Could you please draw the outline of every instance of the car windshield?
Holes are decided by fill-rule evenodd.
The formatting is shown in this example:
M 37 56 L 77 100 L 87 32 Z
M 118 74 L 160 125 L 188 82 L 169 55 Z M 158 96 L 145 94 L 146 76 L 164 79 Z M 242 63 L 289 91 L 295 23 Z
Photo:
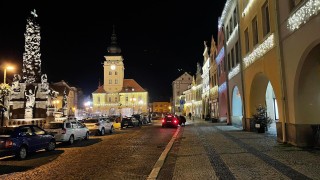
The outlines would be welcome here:
M 13 127 L 3 127 L 1 128 L 0 129 L 0 135 L 11 135 L 13 133 L 14 129 Z
M 174 116 L 166 116 L 165 118 L 166 120 L 170 120 L 174 119 Z
M 50 123 L 48 124 L 47 124 L 43 127 L 46 129 L 58 129 L 63 128 L 63 123 Z
M 98 119 L 88 119 L 84 120 L 84 123 L 97 123 L 98 121 Z

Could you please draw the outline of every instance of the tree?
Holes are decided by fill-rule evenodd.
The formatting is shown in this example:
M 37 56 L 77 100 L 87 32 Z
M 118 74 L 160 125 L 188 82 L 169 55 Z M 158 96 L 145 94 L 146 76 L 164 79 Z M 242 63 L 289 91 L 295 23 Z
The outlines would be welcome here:
M 41 72 L 41 58 L 40 60 L 41 55 L 40 50 L 40 42 L 41 38 L 40 33 L 40 27 L 36 21 L 36 17 L 38 17 L 35 10 L 30 13 L 34 16 L 27 19 L 26 31 L 24 35 L 25 37 L 25 51 L 23 55 L 23 66 L 22 70 L 23 74 L 23 80 L 27 83 L 31 83 L 36 82 L 40 80 Z
M 264 132 L 267 127 L 270 127 L 271 123 L 272 125 L 273 120 L 269 117 L 267 115 L 266 110 L 267 110 L 265 106 L 264 108 L 261 104 L 256 108 L 256 112 L 257 113 L 253 114 L 253 119 L 256 125 L 258 124 L 260 125 L 258 127 L 256 126 L 258 128 L 258 132 Z

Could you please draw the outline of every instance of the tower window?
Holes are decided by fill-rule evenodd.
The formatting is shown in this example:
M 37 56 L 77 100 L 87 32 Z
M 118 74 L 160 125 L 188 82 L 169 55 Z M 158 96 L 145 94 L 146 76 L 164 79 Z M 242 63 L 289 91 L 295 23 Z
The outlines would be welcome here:
M 109 71 L 109 75 L 112 75 L 112 73 L 113 72 Z

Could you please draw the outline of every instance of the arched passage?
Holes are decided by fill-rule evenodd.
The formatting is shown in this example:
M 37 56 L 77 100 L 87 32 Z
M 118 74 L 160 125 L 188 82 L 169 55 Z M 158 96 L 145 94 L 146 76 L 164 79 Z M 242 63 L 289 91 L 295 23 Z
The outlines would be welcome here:
M 278 111 L 278 106 L 276 97 L 271 83 L 267 77 L 262 73 L 258 73 L 255 77 L 253 81 L 251 86 L 250 97 L 250 112 L 251 112 L 250 116 L 252 117 L 253 114 L 256 113 L 256 108 L 261 104 L 262 106 L 267 108 L 267 116 L 274 120 L 270 127 L 268 127 L 268 133 L 271 134 L 276 134 L 276 120 L 277 122 L 279 118 Z
M 297 97 L 295 103 L 295 109 L 297 113 L 296 121 L 300 122 L 304 124 L 320 124 L 320 119 L 319 121 L 320 113 L 319 109 L 320 105 L 320 49 L 320 44 L 316 45 L 306 57 L 301 69 L 300 74 L 298 72 L 298 77 L 297 94 L 296 92 Z
M 231 111 L 232 124 L 239 127 L 242 127 L 243 108 L 242 100 L 241 99 L 241 95 L 237 86 L 235 86 L 233 90 L 232 97 L 232 113 Z

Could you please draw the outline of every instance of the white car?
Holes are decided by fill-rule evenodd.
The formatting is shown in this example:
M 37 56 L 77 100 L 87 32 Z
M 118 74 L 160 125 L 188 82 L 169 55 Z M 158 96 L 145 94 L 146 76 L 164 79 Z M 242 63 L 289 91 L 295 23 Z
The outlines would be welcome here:
M 86 140 L 89 139 L 89 129 L 83 124 L 77 121 L 71 120 L 64 120 L 66 121 L 58 122 L 51 122 L 45 125 L 45 128 L 44 128 L 46 131 L 54 136 L 56 141 L 59 142 L 68 142 L 69 144 L 73 144 L 75 140 L 79 140 L 82 139 Z
M 114 131 L 113 121 L 112 123 L 109 119 L 102 117 L 91 117 L 93 118 L 84 119 L 83 122 L 88 128 L 90 132 L 90 134 L 94 134 L 96 135 L 98 134 L 102 136 L 103 135 L 107 132 L 109 132 L 111 135 Z

